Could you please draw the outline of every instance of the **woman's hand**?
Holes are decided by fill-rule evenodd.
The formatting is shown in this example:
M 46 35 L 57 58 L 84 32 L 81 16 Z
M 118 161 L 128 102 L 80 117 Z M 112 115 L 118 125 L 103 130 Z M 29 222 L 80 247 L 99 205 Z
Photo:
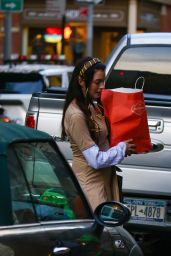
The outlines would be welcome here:
M 133 139 L 130 139 L 125 141 L 126 145 L 126 149 L 125 154 L 126 157 L 132 155 L 132 154 L 136 154 L 136 146 L 133 142 Z

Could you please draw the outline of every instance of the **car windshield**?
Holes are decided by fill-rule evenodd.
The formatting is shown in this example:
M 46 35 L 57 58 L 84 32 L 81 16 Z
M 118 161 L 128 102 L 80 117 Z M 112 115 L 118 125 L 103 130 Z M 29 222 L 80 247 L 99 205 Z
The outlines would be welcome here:
M 1 80 L 0 87 L 0 93 L 8 93 L 27 94 L 31 94 L 35 92 L 39 92 L 43 91 L 45 85 L 44 85 L 43 81 L 39 75 L 37 74 L 26 74 L 18 73 L 20 74 L 12 73 L 1 73 L 0 76 L 0 82 Z
M 85 201 L 78 185 L 78 184 L 73 181 L 71 171 L 59 152 L 57 152 L 49 142 L 34 142 L 30 143 L 21 143 L 13 144 L 10 148 L 8 156 L 9 156 L 9 169 L 11 180 L 11 189 L 13 204 L 13 210 L 18 217 L 18 211 L 29 209 L 30 211 L 32 205 L 31 200 L 33 203 L 39 220 L 59 220 L 63 219 L 67 220 L 71 219 L 90 218 L 88 209 L 86 209 Z
M 113 68 L 106 82 L 106 88 L 116 88 L 120 87 L 135 88 L 135 86 L 141 89 L 143 84 L 141 79 L 136 83 L 137 79 L 140 77 L 144 77 L 144 87 L 143 89 L 145 93 L 151 93 L 158 94 L 171 95 L 171 47 L 167 46 L 163 47 L 164 46 L 137 46 L 139 47 L 134 47 L 126 49 L 122 54 Z
M 50 87 L 62 86 L 62 75 L 60 74 L 58 75 L 51 75 L 47 76 L 49 88 Z
M 39 79 L 39 81 L 20 82 L 5 82 L 1 84 L 1 87 L 0 92 L 3 93 L 9 93 L 26 94 L 31 94 L 35 92 L 41 92 L 42 90 L 42 83 Z

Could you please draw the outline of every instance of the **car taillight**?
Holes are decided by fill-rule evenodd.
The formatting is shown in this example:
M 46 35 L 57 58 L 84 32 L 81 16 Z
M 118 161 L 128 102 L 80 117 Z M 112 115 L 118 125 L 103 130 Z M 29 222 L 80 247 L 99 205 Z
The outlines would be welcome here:
M 2 117 L 1 119 L 0 117 L 0 121 L 3 122 L 9 123 L 10 121 L 11 120 L 7 117 Z
M 25 126 L 32 128 L 36 128 L 36 119 L 34 115 L 27 115 L 25 121 Z

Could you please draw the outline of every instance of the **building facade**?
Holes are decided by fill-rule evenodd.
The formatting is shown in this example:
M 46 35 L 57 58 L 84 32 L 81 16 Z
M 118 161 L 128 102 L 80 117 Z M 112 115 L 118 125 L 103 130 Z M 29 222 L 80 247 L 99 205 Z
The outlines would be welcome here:
M 23 12 L 17 13 L 11 13 L 12 18 L 11 33 L 11 56 L 13 57 L 21 55 L 28 56 L 33 55 L 49 55 L 60 56 L 64 54 L 67 63 L 70 64 L 75 62 L 77 58 L 86 55 L 87 51 L 88 16 L 89 10 L 87 4 L 80 4 L 79 1 L 73 0 L 67 0 L 64 15 L 63 15 L 52 5 L 54 0 L 25 0 Z M 129 0 L 115 0 L 104 0 L 99 4 L 93 6 L 93 12 L 92 25 L 93 29 L 92 36 L 92 49 L 93 55 L 98 57 L 105 61 L 111 50 L 122 36 L 128 32 L 128 24 L 135 19 L 135 32 L 155 32 L 159 31 L 166 32 L 171 32 L 171 4 L 168 3 L 167 0 L 163 1 Z M 0 61 L 3 62 L 4 56 L 4 45 L 6 32 L 5 30 L 4 21 L 6 17 L 6 13 L 2 12 L 0 14 Z M 131 5 L 135 5 L 136 9 L 135 14 L 130 12 Z M 65 27 L 65 39 L 63 42 L 62 33 L 62 28 Z

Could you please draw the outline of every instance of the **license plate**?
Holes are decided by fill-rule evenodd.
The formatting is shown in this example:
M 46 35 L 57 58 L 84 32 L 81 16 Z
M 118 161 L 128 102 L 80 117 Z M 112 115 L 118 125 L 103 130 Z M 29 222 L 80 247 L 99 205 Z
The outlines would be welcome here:
M 124 200 L 124 202 L 127 206 L 131 212 L 131 220 L 151 221 L 154 222 L 164 222 L 165 212 L 166 202 L 161 200 L 142 199 L 135 198 L 131 198 L 125 197 Z

